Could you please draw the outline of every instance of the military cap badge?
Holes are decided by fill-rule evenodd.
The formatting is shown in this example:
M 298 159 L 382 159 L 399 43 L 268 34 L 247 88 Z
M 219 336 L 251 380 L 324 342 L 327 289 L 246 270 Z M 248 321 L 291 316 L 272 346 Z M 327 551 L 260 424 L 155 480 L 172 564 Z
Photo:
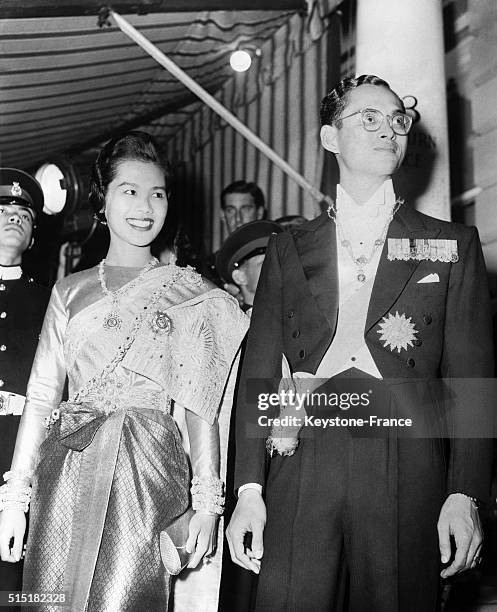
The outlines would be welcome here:
M 10 190 L 12 196 L 17 197 L 21 197 L 22 195 L 22 190 L 20 186 L 19 182 L 14 181 Z

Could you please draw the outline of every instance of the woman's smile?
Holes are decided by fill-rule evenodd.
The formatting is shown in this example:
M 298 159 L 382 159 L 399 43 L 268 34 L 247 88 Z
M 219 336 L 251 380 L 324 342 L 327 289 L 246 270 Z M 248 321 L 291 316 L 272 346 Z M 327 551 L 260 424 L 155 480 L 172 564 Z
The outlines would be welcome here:
M 151 230 L 154 224 L 154 219 L 148 217 L 144 218 L 128 217 L 126 221 L 132 228 L 138 231 L 147 231 Z

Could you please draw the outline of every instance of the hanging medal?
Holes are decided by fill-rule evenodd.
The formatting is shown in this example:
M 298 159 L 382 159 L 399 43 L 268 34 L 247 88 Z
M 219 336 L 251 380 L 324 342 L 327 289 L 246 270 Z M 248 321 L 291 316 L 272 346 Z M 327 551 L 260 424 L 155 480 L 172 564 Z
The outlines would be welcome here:
M 108 331 L 114 331 L 119 330 L 122 326 L 122 319 L 118 312 L 118 302 L 117 297 L 118 296 L 112 295 L 112 304 L 111 309 L 104 317 L 103 324 L 103 328 Z
M 394 216 L 400 207 L 405 201 L 401 199 L 397 199 L 393 208 L 386 220 L 380 236 L 374 242 L 368 257 L 365 253 L 357 257 L 353 250 L 351 241 L 345 236 L 343 228 L 337 213 L 336 207 L 332 204 L 328 209 L 328 215 L 335 223 L 337 230 L 337 235 L 342 247 L 346 249 L 357 270 L 356 279 L 360 284 L 365 283 L 367 279 L 366 272 L 366 267 L 372 260 L 376 252 L 385 242 L 389 226 Z
M 117 331 L 122 328 L 123 320 L 119 311 L 119 298 L 124 294 L 129 292 L 140 283 L 147 272 L 159 263 L 154 256 L 151 259 L 136 278 L 124 285 L 121 289 L 114 291 L 109 290 L 106 283 L 105 272 L 105 258 L 100 263 L 98 269 L 98 275 L 101 287 L 104 294 L 111 299 L 111 306 L 109 312 L 104 316 L 103 327 L 106 331 Z

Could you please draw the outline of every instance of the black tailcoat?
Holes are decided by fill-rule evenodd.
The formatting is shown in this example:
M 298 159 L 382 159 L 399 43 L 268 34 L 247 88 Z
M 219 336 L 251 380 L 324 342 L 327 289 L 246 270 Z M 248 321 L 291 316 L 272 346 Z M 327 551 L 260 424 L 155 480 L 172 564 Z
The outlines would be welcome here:
M 252 482 L 264 486 L 268 514 L 257 610 L 326 610 L 319 598 L 319 579 L 312 561 L 325 536 L 312 540 L 328 510 L 319 507 L 322 499 L 332 503 L 343 485 L 347 520 L 352 521 L 347 537 L 352 542 L 358 533 L 362 539 L 355 552 L 360 555 L 373 531 L 376 549 L 368 563 L 380 566 L 385 561 L 384 575 L 397 574 L 370 592 L 363 584 L 361 604 L 351 596 L 350 610 L 430 610 L 437 584 L 439 554 L 437 544 L 436 521 L 445 496 L 456 491 L 485 500 L 488 496 L 491 464 L 491 441 L 482 439 L 420 440 L 399 439 L 380 450 L 380 442 L 358 442 L 354 447 L 354 482 L 341 482 L 342 468 L 334 470 L 342 460 L 340 440 L 316 441 L 311 462 L 303 456 L 306 440 L 302 441 L 295 456 L 269 459 L 263 436 L 254 436 L 251 426 L 260 414 L 248 392 L 255 379 L 281 378 L 281 353 L 287 356 L 293 371 L 315 372 L 334 336 L 339 305 L 335 224 L 324 214 L 291 232 L 279 234 L 270 241 L 255 300 L 237 398 L 236 487 Z M 432 218 L 403 205 L 389 225 L 387 238 L 457 239 L 459 260 L 453 263 L 409 260 L 388 260 L 387 240 L 382 252 L 372 292 L 364 332 L 365 341 L 383 379 L 422 380 L 427 385 L 440 378 L 484 378 L 493 376 L 493 356 L 489 296 L 481 247 L 476 229 Z M 382 318 L 397 312 L 411 318 L 418 332 L 416 344 L 398 352 L 384 346 L 379 332 Z M 415 411 L 419 398 L 419 384 L 403 396 Z M 375 517 L 386 513 L 388 533 L 376 528 Z M 464 421 L 475 407 L 467 403 L 458 413 Z M 428 274 L 438 274 L 439 283 L 418 283 Z M 345 566 L 347 559 L 337 559 L 336 567 Z M 338 580 L 324 573 L 322 582 Z M 328 550 L 340 545 L 331 538 Z M 329 480 L 322 481 L 321 472 L 330 474 Z M 429 572 L 416 574 L 420 566 Z M 369 532 L 362 527 L 369 522 Z

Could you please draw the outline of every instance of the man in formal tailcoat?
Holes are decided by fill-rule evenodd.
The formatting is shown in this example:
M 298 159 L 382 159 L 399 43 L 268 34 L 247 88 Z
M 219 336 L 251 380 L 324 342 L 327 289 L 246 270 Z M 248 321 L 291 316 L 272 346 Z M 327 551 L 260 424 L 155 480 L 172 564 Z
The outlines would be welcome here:
M 395 192 L 391 177 L 403 162 L 412 121 L 399 97 L 379 77 L 367 75 L 346 79 L 324 98 L 321 108 L 321 142 L 336 157 L 341 176 L 335 205 L 311 222 L 271 238 L 259 282 L 241 375 L 237 405 L 236 486 L 239 498 L 227 534 L 233 561 L 259 575 L 255 611 L 334 612 L 434 612 L 438 607 L 439 581 L 479 564 L 482 539 L 477 503 L 488 496 L 491 459 L 491 440 L 465 436 L 465 428 L 481 416 L 478 396 L 458 401 L 457 389 L 449 394 L 454 402 L 449 412 L 438 398 L 438 380 L 471 381 L 493 376 L 489 297 L 481 248 L 476 229 L 436 219 L 417 212 Z M 316 377 L 337 389 L 344 380 L 365 384 L 380 398 L 374 409 L 386 409 L 387 416 L 410 417 L 415 434 L 407 435 L 393 425 L 387 434 L 360 434 L 352 427 L 315 427 L 296 422 L 284 432 L 274 424 L 266 430 L 258 418 L 284 415 L 293 406 L 263 407 L 251 391 L 260 386 L 276 391 L 283 372 L 294 389 Z M 311 401 L 305 408 L 312 418 L 315 407 Z
M 49 295 L 49 289 L 36 283 L 22 271 L 21 262 L 23 253 L 32 246 L 37 215 L 41 214 L 43 207 L 43 192 L 37 181 L 27 173 L 14 168 L 0 168 L 0 442 L 0 476 L 10 469 L 17 431 L 25 400 L 25 393 Z M 4 591 L 20 591 L 22 584 L 22 563 L 7 563 L 0 560 L 0 589 Z

